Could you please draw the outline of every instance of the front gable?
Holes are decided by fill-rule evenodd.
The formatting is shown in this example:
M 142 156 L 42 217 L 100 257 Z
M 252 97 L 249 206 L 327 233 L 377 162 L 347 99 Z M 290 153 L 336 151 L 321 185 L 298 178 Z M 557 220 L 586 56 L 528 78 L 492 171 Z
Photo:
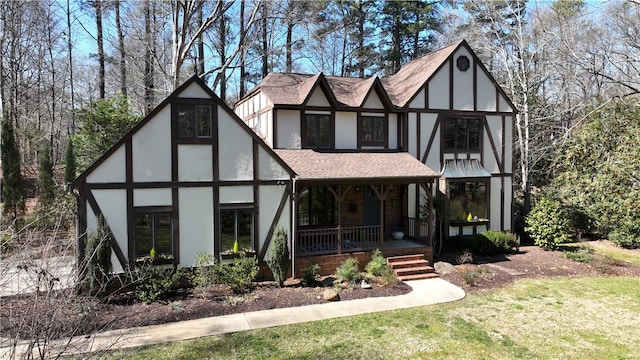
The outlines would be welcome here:
M 140 244 L 136 241 L 156 241 L 136 234 L 142 229 L 138 223 L 142 216 L 146 219 L 169 219 L 170 236 L 165 234 L 157 241 L 166 241 L 167 235 L 172 242 L 161 246 L 170 248 L 173 263 L 192 267 L 199 252 L 208 252 L 217 255 L 223 250 L 222 239 L 221 207 L 237 204 L 253 213 L 255 224 L 252 233 L 252 246 L 263 255 L 267 251 L 272 232 L 277 224 L 288 225 L 289 211 L 290 182 L 294 172 L 252 130 L 197 77 L 192 77 L 175 91 L 99 159 L 78 177 L 73 184 L 78 190 L 78 224 L 79 244 L 83 243 L 87 232 L 96 231 L 99 216 L 103 217 L 114 236 L 111 242 L 115 272 L 124 271 L 140 258 Z M 275 200 L 277 213 L 271 211 Z M 264 217 L 268 212 L 277 218 Z M 260 212 L 262 206 L 267 213 Z
M 463 41 L 446 59 L 430 77 L 427 81 L 424 88 L 419 91 L 424 92 L 426 108 L 441 110 L 512 113 L 516 110 L 504 91 L 498 84 L 466 42 Z M 410 107 L 418 109 L 423 95 L 419 94 L 412 101 Z

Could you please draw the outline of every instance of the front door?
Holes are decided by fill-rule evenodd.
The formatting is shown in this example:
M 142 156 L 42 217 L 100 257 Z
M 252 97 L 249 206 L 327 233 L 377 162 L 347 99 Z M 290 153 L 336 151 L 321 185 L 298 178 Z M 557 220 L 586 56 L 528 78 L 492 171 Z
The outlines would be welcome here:
M 363 192 L 364 193 L 363 202 L 363 225 L 366 226 L 380 225 L 380 201 L 377 197 L 375 193 L 370 187 L 366 187 Z

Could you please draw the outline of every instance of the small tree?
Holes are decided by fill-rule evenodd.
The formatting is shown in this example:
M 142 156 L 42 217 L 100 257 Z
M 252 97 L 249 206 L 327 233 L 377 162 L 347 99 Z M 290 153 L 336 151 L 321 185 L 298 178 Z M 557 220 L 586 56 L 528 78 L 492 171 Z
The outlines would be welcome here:
M 75 151 L 74 148 L 72 138 L 70 137 L 67 142 L 65 157 L 65 183 L 68 184 L 75 180 L 77 164 L 76 163 Z
M 570 224 L 570 217 L 568 213 L 559 201 L 542 197 L 535 205 L 529 214 L 526 219 L 528 225 L 525 229 L 537 245 L 545 250 L 552 250 L 556 249 L 558 244 L 566 243 L 572 241 L 573 235 Z
M 53 164 L 51 160 L 51 149 L 49 144 L 47 141 L 40 155 L 39 168 L 39 197 L 41 209 L 49 209 L 53 204 L 55 200 L 55 185 L 53 171 Z
M 13 126 L 9 120 L 6 119 L 2 121 L 2 132 L 0 149 L 2 164 L 2 201 L 4 204 L 3 211 L 4 215 L 9 217 L 11 221 L 16 221 L 25 208 L 25 191 L 23 185 L 23 180 L 21 172 L 20 155 L 15 139 Z
M 98 220 L 98 225 L 96 231 L 90 234 L 87 241 L 87 245 L 85 250 L 86 272 L 85 278 L 88 289 L 92 295 L 104 293 L 108 281 L 112 270 L 111 255 L 111 247 L 110 242 L 112 235 L 109 230 L 103 217 L 99 215 Z
M 282 287 L 290 264 L 288 242 L 288 238 L 286 232 L 282 227 L 278 226 L 273 235 L 269 258 L 267 259 L 267 263 L 273 274 L 275 280 L 279 287 Z

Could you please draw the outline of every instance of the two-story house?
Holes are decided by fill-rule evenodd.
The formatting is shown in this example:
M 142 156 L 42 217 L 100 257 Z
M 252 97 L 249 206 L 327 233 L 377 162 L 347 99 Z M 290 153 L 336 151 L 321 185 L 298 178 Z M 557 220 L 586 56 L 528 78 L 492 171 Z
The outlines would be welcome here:
M 295 172 L 292 229 L 297 256 L 343 252 L 356 241 L 362 248 L 381 247 L 389 254 L 394 246 L 403 247 L 398 252 L 408 252 L 412 245 L 424 245 L 427 257 L 433 257 L 433 237 L 445 241 L 452 236 L 472 234 L 492 229 L 507 231 L 512 229 L 513 126 L 516 108 L 464 40 L 408 63 L 396 74 L 382 80 L 374 77 L 368 79 L 303 74 L 273 73 L 264 78 L 253 90 L 237 103 L 235 111 Z M 393 229 L 401 229 L 412 242 L 400 244 L 390 240 Z
M 96 230 L 101 216 L 111 231 L 114 271 L 121 272 L 155 253 L 159 259 L 176 265 L 193 266 L 199 253 L 209 253 L 220 259 L 231 253 L 235 243 L 256 255 L 264 266 L 275 227 L 282 226 L 288 234 L 294 275 L 313 262 L 321 265 L 323 273 L 332 273 L 339 262 L 348 256 L 360 257 L 362 264 L 374 249 L 381 249 L 385 255 L 418 254 L 433 259 L 433 240 L 491 229 L 509 231 L 512 225 L 512 126 L 516 109 L 464 41 L 410 62 L 395 75 L 383 80 L 296 74 L 270 74 L 231 110 L 197 77 L 190 78 L 75 180 L 78 197 L 78 247 L 81 255 L 87 234 Z

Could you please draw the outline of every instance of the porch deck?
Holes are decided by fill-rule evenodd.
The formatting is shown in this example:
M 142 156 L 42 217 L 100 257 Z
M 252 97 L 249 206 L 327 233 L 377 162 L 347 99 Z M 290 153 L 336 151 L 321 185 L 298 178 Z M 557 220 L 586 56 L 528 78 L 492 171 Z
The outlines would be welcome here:
M 405 218 L 406 230 L 404 239 L 397 240 L 382 234 L 380 225 L 322 228 L 297 230 L 296 235 L 296 251 L 297 257 L 338 254 L 368 251 L 379 249 L 387 256 L 408 253 L 412 250 L 420 252 L 431 247 L 430 240 L 428 234 L 429 230 L 428 225 L 425 221 L 419 219 Z

